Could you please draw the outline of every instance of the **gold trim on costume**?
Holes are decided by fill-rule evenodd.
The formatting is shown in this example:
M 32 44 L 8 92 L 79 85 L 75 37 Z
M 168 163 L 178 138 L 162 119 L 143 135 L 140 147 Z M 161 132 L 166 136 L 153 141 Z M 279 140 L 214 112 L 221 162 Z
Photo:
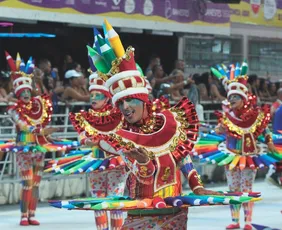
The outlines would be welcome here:
M 228 127 L 228 128 L 231 132 L 235 132 L 241 136 L 248 133 L 254 133 L 256 130 L 261 124 L 265 116 L 264 112 L 261 111 L 258 116 L 256 121 L 249 127 L 245 128 L 240 127 L 234 124 L 224 115 L 222 121 L 223 124 Z

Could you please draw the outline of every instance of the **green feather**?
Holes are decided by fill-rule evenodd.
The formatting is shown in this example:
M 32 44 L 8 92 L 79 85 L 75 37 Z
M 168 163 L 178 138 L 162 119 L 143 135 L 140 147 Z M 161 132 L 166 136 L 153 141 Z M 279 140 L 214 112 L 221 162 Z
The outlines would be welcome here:
M 246 60 L 244 60 L 242 64 L 241 71 L 241 76 L 243 76 L 247 74 L 248 69 L 248 65 Z
M 211 66 L 211 70 L 214 75 L 220 80 L 223 78 L 223 75 L 216 69 L 212 67 Z

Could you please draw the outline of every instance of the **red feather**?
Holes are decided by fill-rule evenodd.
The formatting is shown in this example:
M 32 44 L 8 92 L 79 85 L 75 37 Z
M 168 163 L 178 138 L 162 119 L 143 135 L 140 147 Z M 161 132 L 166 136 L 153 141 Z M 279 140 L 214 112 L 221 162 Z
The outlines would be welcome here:
M 14 61 L 10 54 L 6 51 L 5 50 L 6 59 L 8 63 L 11 70 L 12 71 L 16 71 L 16 66 Z

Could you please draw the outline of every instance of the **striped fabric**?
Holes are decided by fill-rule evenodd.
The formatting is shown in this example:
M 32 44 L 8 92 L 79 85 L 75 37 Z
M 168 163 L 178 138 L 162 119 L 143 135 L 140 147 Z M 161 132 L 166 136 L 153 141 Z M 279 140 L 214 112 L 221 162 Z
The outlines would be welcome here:
M 19 143 L 28 144 L 32 143 L 36 143 L 35 136 L 35 135 L 29 132 L 20 131 L 20 133 L 19 131 L 16 138 L 16 142 Z

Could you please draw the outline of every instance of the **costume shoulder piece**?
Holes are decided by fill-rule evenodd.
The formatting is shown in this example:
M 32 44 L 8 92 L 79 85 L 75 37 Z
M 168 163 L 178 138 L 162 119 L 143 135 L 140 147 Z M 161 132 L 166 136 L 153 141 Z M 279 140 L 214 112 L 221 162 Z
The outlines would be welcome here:
M 89 109 L 89 111 L 82 111 L 78 113 L 70 113 L 70 119 L 72 123 L 76 130 L 80 133 L 84 131 L 85 131 L 87 136 L 90 137 L 96 136 L 99 134 L 107 134 L 121 128 L 123 119 L 121 113 L 116 109 L 110 106 L 102 111 L 100 111 L 100 112 Z
M 157 113 L 162 111 L 166 109 L 169 109 L 170 107 L 169 101 L 166 97 L 162 96 L 162 97 L 155 99 L 152 104 L 152 111 Z
M 151 119 L 146 126 L 147 131 L 142 133 L 133 132 L 129 130 L 121 129 L 115 133 L 105 137 L 104 141 L 108 143 L 117 150 L 124 149 L 128 149 L 141 147 L 146 148 L 151 159 L 153 159 L 157 156 L 160 156 L 168 151 L 172 154 L 176 161 L 180 161 L 184 157 L 191 151 L 197 138 L 198 128 L 198 118 L 194 106 L 187 98 L 183 98 L 179 103 L 170 109 L 169 109 L 157 114 L 153 114 Z M 163 125 L 157 130 L 153 129 L 160 118 L 163 122 Z
M 238 117 L 234 116 L 234 114 L 229 112 L 225 112 L 222 117 L 221 122 L 226 128 L 228 133 L 229 134 L 235 137 L 241 138 L 241 137 L 245 135 L 243 134 L 250 133 L 256 138 L 261 134 L 262 134 L 265 129 L 270 121 L 270 115 L 269 110 L 267 107 L 261 108 L 258 107 L 254 108 L 250 108 L 249 110 L 242 112 L 242 116 Z
M 51 121 L 51 117 L 53 112 L 52 103 L 48 95 L 43 95 L 41 96 L 33 97 L 30 102 L 26 104 L 19 100 L 15 105 L 11 106 L 8 110 L 11 111 L 15 111 L 19 115 L 19 119 L 20 119 L 26 122 L 30 125 L 35 126 L 42 125 L 40 126 L 44 127 Z

